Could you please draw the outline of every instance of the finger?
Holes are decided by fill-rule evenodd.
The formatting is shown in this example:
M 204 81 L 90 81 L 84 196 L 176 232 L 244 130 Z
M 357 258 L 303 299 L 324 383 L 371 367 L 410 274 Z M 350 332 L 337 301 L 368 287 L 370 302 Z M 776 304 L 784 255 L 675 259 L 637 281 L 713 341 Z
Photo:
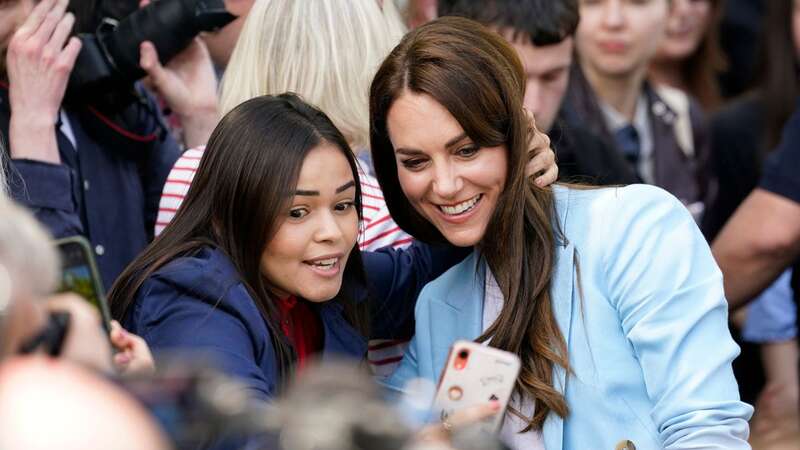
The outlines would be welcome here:
M 124 367 L 130 364 L 132 360 L 131 356 L 126 352 L 120 352 L 115 354 L 113 358 L 115 365 L 119 367 Z
M 149 76 L 153 85 L 157 88 L 162 84 L 166 75 L 164 67 L 161 65 L 156 48 L 151 42 L 145 41 L 140 46 L 140 64 L 142 68 Z
M 79 38 L 72 36 L 67 45 L 59 55 L 57 59 L 56 64 L 63 70 L 70 72 L 73 68 L 82 46 L 82 44 Z
M 18 37 L 26 39 L 32 35 L 38 30 L 48 13 L 52 8 L 56 0 L 42 0 L 39 4 L 35 6 L 27 18 L 15 33 Z
M 535 130 L 537 129 L 536 124 L 535 115 L 530 111 L 525 108 L 523 108 L 525 112 L 525 114 L 528 120 L 530 128 Z
M 64 16 L 68 5 L 68 0 L 58 0 L 53 7 L 46 15 L 41 24 L 32 37 L 36 39 L 40 42 L 45 43 L 49 41 L 56 27 Z
M 544 173 L 536 178 L 535 182 L 537 186 L 542 187 L 548 186 L 552 184 L 557 181 L 559 171 L 557 165 L 554 165 Z
M 71 13 L 67 13 L 62 18 L 55 29 L 45 49 L 55 54 L 61 51 L 71 32 L 75 22 L 75 16 Z
M 499 402 L 494 401 L 461 410 L 454 413 L 448 418 L 448 421 L 452 427 L 460 427 L 476 423 L 487 418 L 492 416 L 498 412 L 500 408 Z
M 534 153 L 533 157 L 526 166 L 526 175 L 528 176 L 535 175 L 541 172 L 545 172 L 555 165 L 555 155 L 549 147 L 545 147 L 544 149 L 530 150 Z

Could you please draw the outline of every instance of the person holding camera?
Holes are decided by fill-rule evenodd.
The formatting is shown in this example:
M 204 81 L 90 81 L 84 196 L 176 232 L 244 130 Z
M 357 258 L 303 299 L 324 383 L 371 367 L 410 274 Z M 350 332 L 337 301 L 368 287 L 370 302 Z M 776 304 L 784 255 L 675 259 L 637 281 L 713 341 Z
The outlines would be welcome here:
M 126 265 L 151 240 L 161 189 L 171 166 L 180 154 L 179 146 L 167 131 L 152 97 L 138 84 L 124 90 L 65 96 L 82 44 L 80 38 L 70 37 L 76 17 L 68 11 L 68 0 L 13 0 L 0 13 L 0 47 L 5 56 L 0 93 L 0 129 L 9 139 L 7 177 L 11 197 L 31 210 L 55 237 L 83 235 L 91 242 L 103 280 L 109 286 Z

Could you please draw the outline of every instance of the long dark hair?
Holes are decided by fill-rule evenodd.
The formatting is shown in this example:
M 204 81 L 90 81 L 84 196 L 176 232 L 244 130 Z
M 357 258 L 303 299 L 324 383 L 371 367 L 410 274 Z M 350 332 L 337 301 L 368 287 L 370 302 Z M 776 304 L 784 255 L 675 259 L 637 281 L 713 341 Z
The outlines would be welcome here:
M 761 73 L 759 83 L 759 89 L 764 101 L 766 119 L 765 138 L 763 149 L 767 152 L 776 147 L 780 140 L 783 127 L 795 108 L 795 100 L 800 93 L 797 50 L 794 44 L 792 26 L 793 8 L 793 0 L 770 0 L 766 5 L 766 14 L 763 28 L 765 31 L 761 56 Z
M 288 208 L 306 155 L 314 148 L 324 143 L 333 144 L 346 157 L 351 168 L 356 188 L 355 204 L 361 220 L 361 193 L 356 161 L 344 137 L 324 113 L 310 106 L 291 93 L 277 96 L 262 96 L 244 102 L 226 115 L 212 133 L 197 172 L 185 199 L 174 218 L 159 237 L 127 267 L 114 284 L 108 296 L 113 317 L 122 320 L 136 300 L 137 292 L 145 281 L 157 270 L 176 258 L 193 254 L 205 247 L 214 247 L 225 253 L 238 271 L 242 282 L 254 300 L 269 328 L 278 359 L 279 371 L 284 382 L 294 359 L 294 350 L 282 334 L 275 297 L 260 270 L 261 254 L 279 226 L 281 214 Z M 343 288 L 335 300 L 343 304 L 347 319 L 366 336 L 366 305 L 341 297 L 349 290 Z M 344 271 L 344 285 L 364 284 L 364 274 L 358 244 L 353 247 Z
M 508 150 L 508 179 L 480 245 L 481 254 L 496 278 L 506 300 L 497 321 L 477 340 L 491 340 L 491 345 L 519 355 L 522 361 L 521 373 L 516 386 L 516 393 L 535 401 L 535 413 L 524 430 L 539 429 L 551 410 L 563 417 L 569 412 L 564 396 L 553 387 L 552 372 L 556 365 L 568 370 L 566 344 L 553 314 L 550 291 L 558 232 L 553 226 L 554 198 L 550 188 L 539 188 L 526 176 L 528 124 L 522 105 L 525 82 L 523 67 L 514 50 L 503 38 L 474 21 L 457 17 L 443 17 L 418 28 L 407 35 L 382 64 L 372 84 L 370 93 L 371 145 L 376 173 L 392 216 L 401 227 L 419 239 L 430 242 L 442 242 L 444 238 L 437 229 L 415 210 L 405 196 L 399 182 L 394 152 L 387 128 L 387 114 L 394 101 L 406 91 L 427 94 L 445 107 L 456 119 L 470 138 L 481 147 L 506 146 Z
M 719 32 L 725 0 L 711 0 L 711 16 L 709 24 L 695 52 L 682 62 L 682 73 L 686 81 L 689 93 L 698 99 L 700 103 L 706 111 L 713 111 L 721 106 L 722 100 L 719 86 L 718 77 L 727 67 L 727 61 L 722 51 L 719 38 Z

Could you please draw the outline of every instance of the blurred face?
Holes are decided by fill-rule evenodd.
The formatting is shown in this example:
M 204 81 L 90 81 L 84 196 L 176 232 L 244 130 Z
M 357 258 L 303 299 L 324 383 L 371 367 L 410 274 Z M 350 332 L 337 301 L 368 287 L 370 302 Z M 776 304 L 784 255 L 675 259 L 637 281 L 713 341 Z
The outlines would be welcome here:
M 237 17 L 234 21 L 216 31 L 203 33 L 201 35 L 208 48 L 211 57 L 215 65 L 219 68 L 225 68 L 227 65 L 237 41 L 247 15 L 253 4 L 254 0 L 226 0 L 225 3 L 226 10 Z
M 482 148 L 472 142 L 456 119 L 440 104 L 430 96 L 406 91 L 394 103 L 388 113 L 387 122 L 390 138 L 395 150 L 399 181 L 404 193 L 417 212 L 433 224 L 451 244 L 462 247 L 473 246 L 481 240 L 494 211 L 499 197 L 504 188 L 507 171 L 507 151 L 505 146 Z
M 581 19 L 576 34 L 576 45 L 584 70 L 597 76 L 617 78 L 631 76 L 645 71 L 650 60 L 654 56 L 664 34 L 668 15 L 668 0 L 580 0 Z
M 347 160 L 340 149 L 327 142 L 310 151 L 303 164 L 294 197 L 276 234 L 267 245 L 262 255 L 260 269 L 278 296 L 294 295 L 313 302 L 323 302 L 332 299 L 340 290 L 347 259 L 356 242 L 358 231 L 358 216 L 355 207 L 355 179 Z
M 655 58 L 669 60 L 682 60 L 689 57 L 695 52 L 703 38 L 711 22 L 712 7 L 711 0 L 672 0 L 672 6 L 667 23 L 666 32 Z
M 537 125 L 545 132 L 549 131 L 559 111 L 569 80 L 569 69 L 572 61 L 573 39 L 570 37 L 557 44 L 542 46 L 537 46 L 531 43 L 529 39 L 518 39 L 510 41 L 524 65 L 526 77 L 526 88 L 524 100 L 524 106 L 534 114 Z M 507 38 L 511 37 L 509 33 L 503 33 Z
M 0 2 L 0 57 L 3 57 L 0 61 L 0 67 L 5 73 L 5 60 L 7 48 L 14 33 L 27 17 L 35 5 L 34 0 L 11 0 Z

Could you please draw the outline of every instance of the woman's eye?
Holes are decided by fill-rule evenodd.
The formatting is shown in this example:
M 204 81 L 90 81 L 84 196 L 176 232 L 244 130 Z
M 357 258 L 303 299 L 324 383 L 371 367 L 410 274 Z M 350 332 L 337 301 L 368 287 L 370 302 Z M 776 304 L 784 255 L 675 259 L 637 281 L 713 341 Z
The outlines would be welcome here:
M 299 219 L 304 217 L 308 214 L 308 210 L 305 208 L 297 208 L 290 210 L 289 215 L 289 216 L 294 219 Z
M 339 203 L 335 206 L 335 210 L 338 211 L 346 211 L 353 208 L 355 203 L 351 201 L 347 201 Z
M 458 156 L 465 157 L 471 157 L 478 153 L 479 149 L 480 149 L 478 146 L 473 145 L 469 146 L 463 147 L 456 152 Z
M 413 170 L 421 168 L 425 161 L 422 159 L 417 159 L 419 158 L 415 159 L 410 159 L 404 160 L 401 162 L 405 168 L 412 170 Z

